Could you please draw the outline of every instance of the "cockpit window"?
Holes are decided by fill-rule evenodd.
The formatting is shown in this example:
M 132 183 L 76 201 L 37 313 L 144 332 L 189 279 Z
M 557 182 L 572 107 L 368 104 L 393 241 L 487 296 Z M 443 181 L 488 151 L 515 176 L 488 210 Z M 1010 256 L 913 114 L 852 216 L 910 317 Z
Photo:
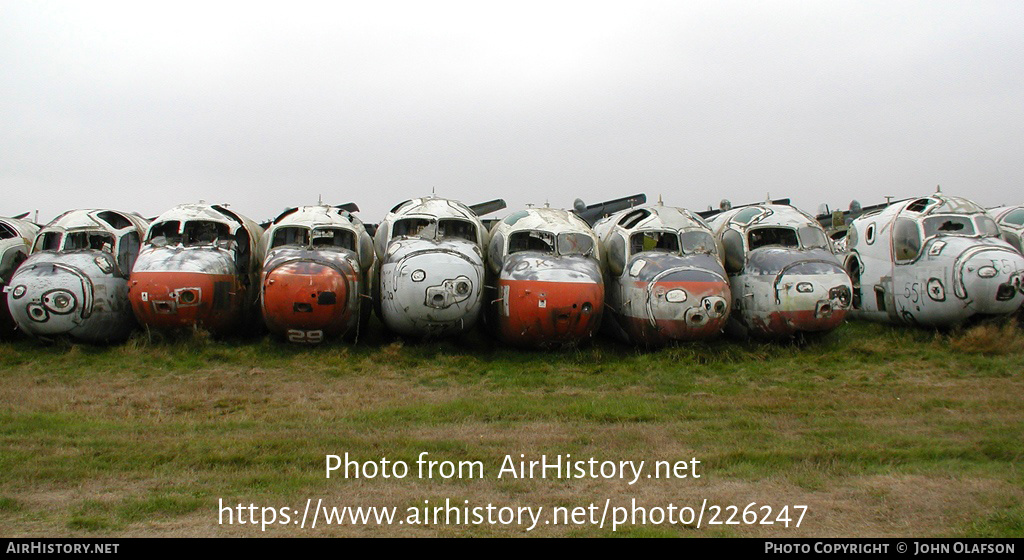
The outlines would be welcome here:
M 894 254 L 897 261 L 908 261 L 917 258 L 923 244 L 919 228 L 916 221 L 908 218 L 897 218 L 892 233 Z
M 6 239 L 13 238 L 18 236 L 17 232 L 11 227 L 4 223 L 0 223 L 0 239 Z
M 925 237 L 930 237 L 936 235 L 963 235 L 968 236 L 975 235 L 975 229 L 974 224 L 969 216 L 957 215 L 939 215 L 926 217 L 923 221 Z
M 776 227 L 764 227 L 751 230 L 748 234 L 748 245 L 750 250 L 757 249 L 763 247 L 774 246 L 792 248 L 799 248 L 799 244 L 796 231 L 792 228 Z
M 630 254 L 636 254 L 641 252 L 650 251 L 668 252 L 673 254 L 680 255 L 680 243 L 678 234 L 675 232 L 653 231 L 644 231 L 635 233 L 630 236 Z
M 593 239 L 588 235 L 581 233 L 560 233 L 557 238 L 557 246 L 559 255 L 586 255 L 590 254 L 594 247 Z
M 185 222 L 183 229 L 178 221 L 170 221 L 157 224 L 150 231 L 148 242 L 156 246 L 179 245 L 189 246 L 212 245 L 227 246 L 236 242 L 235 236 L 230 233 L 230 225 L 220 222 L 195 220 Z
M 509 243 L 508 254 L 512 254 L 524 251 L 532 251 L 553 254 L 555 251 L 555 237 L 552 233 L 540 231 L 522 231 L 513 233 L 509 237 Z
M 307 246 L 309 243 L 309 229 L 305 227 L 298 227 L 290 226 L 277 228 L 274 233 L 271 245 L 272 248 L 287 245 Z
M 442 219 L 438 221 L 426 218 L 407 218 L 396 221 L 392 230 L 392 236 L 397 238 L 402 236 L 417 237 L 428 239 L 444 239 L 448 238 L 463 239 L 476 243 L 477 239 L 476 225 L 471 221 L 460 219 Z
M 680 234 L 683 252 L 685 254 L 717 254 L 717 247 L 711 234 L 704 231 L 688 231 Z
M 211 245 L 216 242 L 227 241 L 232 241 L 233 237 L 230 233 L 230 227 L 226 224 L 220 222 L 204 221 L 188 221 L 185 225 L 182 237 L 184 245 L 188 246 L 203 245 Z
M 108 224 L 112 229 L 123 229 L 132 225 L 132 223 L 125 217 L 117 212 L 109 211 L 105 211 L 97 214 L 97 217 Z
M 464 239 L 475 243 L 477 241 L 476 230 L 476 225 L 471 221 L 459 219 L 440 219 L 439 224 L 438 239 L 453 238 Z
M 1000 231 L 998 226 L 993 219 L 986 215 L 982 214 L 976 216 L 974 218 L 978 233 L 983 236 L 990 237 L 994 237 L 999 235 Z
M 65 235 L 63 250 L 68 251 L 88 249 L 97 250 L 103 250 L 112 254 L 115 242 L 113 235 L 105 232 L 73 232 Z
M 1018 208 L 1011 211 L 1005 215 L 1002 219 L 1003 222 L 1013 225 L 1018 226 L 1024 226 L 1024 208 Z
M 392 232 L 392 236 L 396 238 L 406 236 L 414 237 L 415 236 L 421 236 L 433 239 L 434 235 L 433 228 L 428 235 L 425 231 L 434 223 L 433 220 L 422 218 L 405 218 L 395 222 Z
M 44 233 L 37 238 L 34 246 L 33 251 L 59 251 L 62 234 L 59 232 L 52 231 Z
M 347 249 L 354 251 L 356 250 L 356 242 L 355 235 L 352 231 L 342 228 L 314 228 L 311 234 L 311 246 L 321 248 L 329 248 L 327 247 Z
M 760 216 L 763 212 L 762 208 L 753 207 L 741 210 L 734 215 L 733 220 L 735 223 L 746 224 L 752 221 L 755 217 Z
M 821 248 L 830 249 L 830 245 L 822 231 L 812 226 L 805 226 L 798 229 L 798 235 L 801 245 L 804 249 Z
M 180 222 L 176 221 L 166 221 L 154 225 L 151 229 L 147 241 L 157 245 L 178 244 L 180 241 L 179 229 L 180 231 Z

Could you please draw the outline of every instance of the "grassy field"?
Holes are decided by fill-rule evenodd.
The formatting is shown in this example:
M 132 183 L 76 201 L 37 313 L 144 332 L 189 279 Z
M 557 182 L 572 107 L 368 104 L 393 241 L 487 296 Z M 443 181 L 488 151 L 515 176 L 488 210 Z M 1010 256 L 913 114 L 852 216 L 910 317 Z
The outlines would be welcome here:
M 199 334 L 178 341 L 154 341 L 141 334 L 125 345 L 104 348 L 65 344 L 46 346 L 27 339 L 0 343 L 0 527 L 1 536 L 326 536 L 331 535 L 530 536 L 1024 536 L 1024 338 L 1016 324 L 943 334 L 853 322 L 820 339 L 801 345 L 718 341 L 645 352 L 606 341 L 580 349 L 551 352 L 517 352 L 476 336 L 453 342 L 413 344 L 383 340 L 377 333 L 355 346 L 339 343 L 312 348 L 292 346 L 271 339 L 215 341 Z M 290 525 L 219 525 L 217 503 L 302 508 L 309 497 L 329 505 L 420 507 L 449 499 L 460 505 L 572 507 L 596 504 L 662 506 L 738 505 L 809 506 L 801 526 L 660 524 L 601 528 L 593 524 L 541 525 L 529 533 L 517 525 L 318 525 L 315 530 Z M 496 479 L 505 454 L 530 459 L 569 453 L 575 459 L 654 461 L 700 459 L 700 479 L 642 479 L 632 486 L 618 479 Z M 348 454 L 363 460 L 402 460 L 412 465 L 424 450 L 435 460 L 483 462 L 483 479 L 325 479 L 325 454 Z

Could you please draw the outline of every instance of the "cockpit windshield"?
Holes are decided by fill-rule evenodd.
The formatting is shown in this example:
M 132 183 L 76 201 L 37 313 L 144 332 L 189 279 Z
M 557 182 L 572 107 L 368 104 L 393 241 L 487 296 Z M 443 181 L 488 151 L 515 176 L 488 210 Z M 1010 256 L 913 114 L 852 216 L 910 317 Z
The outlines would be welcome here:
M 923 220 L 924 233 L 926 238 L 937 235 L 956 235 L 971 236 L 976 235 L 975 226 L 970 216 L 958 215 L 934 215 L 928 217 Z
M 593 239 L 587 234 L 575 232 L 569 232 L 556 235 L 550 232 L 532 230 L 514 232 L 509 237 L 508 254 L 526 251 L 566 256 L 571 255 L 590 255 L 594 248 Z
M 105 251 L 112 254 L 115 243 L 115 239 L 113 235 L 102 231 L 93 231 L 91 232 L 70 232 L 65 235 L 64 240 L 63 250 L 70 251 L 88 249 Z
M 677 255 L 681 255 L 679 235 L 674 231 L 642 231 L 634 233 L 630 236 L 630 254 L 635 254 L 643 252 L 652 251 L 663 252 Z
M 293 246 L 319 248 L 338 248 L 355 250 L 355 235 L 350 231 L 344 228 L 328 227 L 311 228 L 304 226 L 288 226 L 276 228 L 271 243 L 271 248 L 283 246 Z
M 150 230 L 148 242 L 156 246 L 180 245 L 189 246 L 216 245 L 230 245 L 236 241 L 234 235 L 230 233 L 230 225 L 220 222 L 200 220 L 185 221 L 183 228 L 177 220 L 159 223 Z
M 508 254 L 512 254 L 525 251 L 538 252 L 551 254 L 555 254 L 555 237 L 553 233 L 542 231 L 520 231 L 512 233 L 509 237 Z
M 437 220 L 430 218 L 405 218 L 395 222 L 392 231 L 393 238 L 404 237 L 420 237 L 426 239 L 464 239 L 475 243 L 477 239 L 476 225 L 472 222 L 467 220 L 450 218 Z
M 591 253 L 594 247 L 593 239 L 588 234 L 571 232 L 569 233 L 562 233 L 557 236 L 557 246 L 559 255 L 587 255 Z
M 774 246 L 786 248 L 800 248 L 796 230 L 786 227 L 763 227 L 750 230 L 748 233 L 748 241 L 749 249 L 753 250 L 764 247 Z
M 711 234 L 705 231 L 687 231 L 681 233 L 680 237 L 684 254 L 717 254 L 717 247 Z

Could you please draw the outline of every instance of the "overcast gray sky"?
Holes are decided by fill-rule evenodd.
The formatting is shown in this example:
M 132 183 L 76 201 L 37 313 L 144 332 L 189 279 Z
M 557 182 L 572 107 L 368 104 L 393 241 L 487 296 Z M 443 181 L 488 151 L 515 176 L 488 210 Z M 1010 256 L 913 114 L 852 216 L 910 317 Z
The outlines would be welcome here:
M 523 1 L 505 2 L 66 2 L 1 0 L 0 13 L 0 215 L 39 209 L 42 222 L 71 207 L 112 207 L 152 216 L 183 202 L 223 202 L 260 221 L 288 206 L 355 201 L 365 221 L 378 222 L 396 202 L 431 193 L 474 203 L 502 196 L 514 210 L 530 203 L 569 207 L 577 196 L 589 203 L 639 192 L 673 205 L 702 209 L 727 197 L 737 204 L 786 195 L 811 213 L 823 202 L 844 208 L 853 197 L 868 205 L 887 195 L 904 198 L 941 189 L 991 205 L 1024 201 L 1024 2 L 1016 1 L 598 2 Z

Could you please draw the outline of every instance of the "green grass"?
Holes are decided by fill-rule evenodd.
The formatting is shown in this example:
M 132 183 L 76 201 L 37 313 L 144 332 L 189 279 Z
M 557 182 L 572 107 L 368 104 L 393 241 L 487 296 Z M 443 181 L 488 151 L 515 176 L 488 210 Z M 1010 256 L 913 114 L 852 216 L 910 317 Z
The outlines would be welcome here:
M 401 344 L 374 331 L 356 346 L 340 342 L 311 348 L 289 345 L 270 338 L 215 341 L 200 333 L 172 339 L 140 334 L 122 346 L 43 345 L 27 339 L 0 343 L 0 536 L 249 535 L 253 527 L 217 525 L 217 502 L 299 507 L 310 497 L 335 505 L 410 505 L 438 496 L 483 503 L 570 507 L 635 498 L 650 505 L 699 503 L 704 499 L 720 504 L 810 505 L 803 527 L 646 525 L 620 528 L 615 536 L 1022 536 L 1024 429 L 1024 344 L 1016 325 L 944 334 L 853 322 L 828 335 L 801 344 L 746 342 L 722 339 L 647 352 L 605 340 L 582 348 L 544 352 L 511 350 L 477 334 L 454 341 Z M 702 479 L 640 481 L 632 487 L 615 480 L 495 479 L 504 456 L 518 454 L 643 461 L 700 459 Z M 435 460 L 484 462 L 484 480 L 352 479 L 324 478 L 324 455 L 349 453 L 361 461 L 402 460 L 413 466 L 424 450 Z M 519 535 L 522 527 L 473 526 L 393 528 L 318 527 L 315 533 L 291 527 L 274 527 L 279 535 Z M 535 528 L 531 536 L 607 536 L 611 530 L 588 525 Z

